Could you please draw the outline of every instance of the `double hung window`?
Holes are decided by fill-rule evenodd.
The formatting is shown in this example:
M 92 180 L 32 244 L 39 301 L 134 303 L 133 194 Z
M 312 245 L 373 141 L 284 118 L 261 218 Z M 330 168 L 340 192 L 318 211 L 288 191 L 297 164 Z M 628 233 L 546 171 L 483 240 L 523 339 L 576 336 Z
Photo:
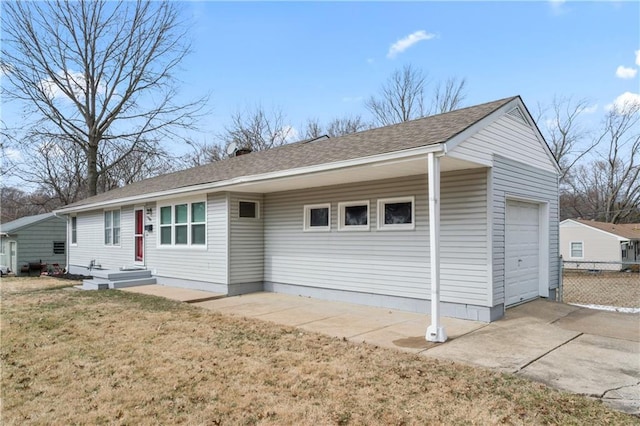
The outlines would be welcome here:
M 583 258 L 583 243 L 581 242 L 571 242 L 570 251 L 571 258 Z
M 108 246 L 120 246 L 120 210 L 113 210 L 109 211 L 104 211 L 104 244 Z M 73 230 L 72 232 L 72 242 L 73 240 Z M 73 227 L 73 221 L 72 224 Z

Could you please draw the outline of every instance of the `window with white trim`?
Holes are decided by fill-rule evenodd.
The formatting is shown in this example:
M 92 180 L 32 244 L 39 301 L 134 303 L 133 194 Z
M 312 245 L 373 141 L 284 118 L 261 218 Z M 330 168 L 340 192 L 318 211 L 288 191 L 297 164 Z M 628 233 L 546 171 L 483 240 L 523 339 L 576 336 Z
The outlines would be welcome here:
M 570 257 L 573 258 L 583 258 L 583 242 L 571 242 L 570 245 Z
M 238 201 L 238 218 L 251 218 L 255 219 L 259 218 L 259 203 L 255 201 Z
M 369 230 L 369 200 L 364 201 L 342 202 L 338 204 L 338 230 Z
M 200 200 L 199 202 L 183 203 L 171 205 L 161 206 L 159 217 L 160 222 L 159 226 L 160 230 L 160 245 L 165 246 L 202 246 L 206 245 L 206 202 Z
M 72 245 L 76 245 L 77 243 L 77 216 L 72 216 L 71 219 L 71 227 L 70 225 L 71 231 L 70 239 Z
M 330 210 L 330 204 L 318 204 L 314 205 L 304 205 L 304 231 L 329 231 L 330 229 L 331 217 Z
M 109 211 L 104 211 L 104 244 L 108 246 L 120 246 L 120 210 L 113 210 Z
M 403 197 L 383 199 L 379 199 L 377 204 L 378 214 L 378 224 L 377 226 L 379 230 L 411 230 L 415 228 L 415 197 L 412 196 L 408 197 Z

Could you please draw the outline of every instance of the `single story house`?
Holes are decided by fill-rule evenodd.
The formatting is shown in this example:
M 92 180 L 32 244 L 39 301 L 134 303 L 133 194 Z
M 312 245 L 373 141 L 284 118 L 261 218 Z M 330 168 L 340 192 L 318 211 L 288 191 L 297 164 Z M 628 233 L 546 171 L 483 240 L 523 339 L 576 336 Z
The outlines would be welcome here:
M 57 264 L 63 267 L 66 262 L 66 250 L 67 220 L 63 217 L 59 217 L 52 213 L 47 213 L 25 217 L 9 222 L 0 225 L 0 264 L 3 270 L 8 270 L 18 275 L 29 274 L 29 264 L 43 264 L 50 265 Z
M 103 268 L 146 268 L 158 284 L 187 287 L 232 295 L 260 291 L 278 292 L 408 310 L 489 322 L 502 317 L 506 307 L 539 297 L 555 297 L 559 271 L 558 232 L 558 165 L 520 97 L 516 96 L 433 116 L 338 137 L 303 141 L 264 151 L 235 156 L 225 160 L 141 181 L 70 204 L 56 212 L 67 216 L 69 243 L 67 266 L 71 273 L 87 273 L 89 264 Z
M 626 269 L 630 264 L 640 262 L 640 224 L 615 224 L 583 219 L 566 219 L 560 223 L 560 252 L 567 268 L 576 269 L 613 269 L 617 270 Z

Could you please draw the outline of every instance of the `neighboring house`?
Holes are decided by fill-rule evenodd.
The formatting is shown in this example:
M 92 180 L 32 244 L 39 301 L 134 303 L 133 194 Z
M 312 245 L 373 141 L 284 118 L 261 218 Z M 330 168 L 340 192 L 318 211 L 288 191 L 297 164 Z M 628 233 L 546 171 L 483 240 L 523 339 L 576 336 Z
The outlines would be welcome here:
M 614 224 L 590 220 L 574 219 L 566 219 L 560 223 L 560 251 L 564 261 L 569 263 L 566 267 L 581 269 L 624 269 L 629 266 L 628 262 L 640 262 L 640 224 Z M 612 262 L 609 264 L 601 264 L 596 262 Z
M 68 216 L 69 248 L 68 267 L 71 273 L 86 274 L 92 261 L 104 268 L 145 267 L 160 284 L 201 289 L 233 295 L 258 291 L 271 291 L 430 313 L 430 299 L 443 315 L 490 322 L 501 317 L 508 306 L 539 297 L 555 297 L 559 271 L 558 234 L 558 166 L 520 97 L 512 97 L 460 110 L 339 137 L 304 141 L 245 155 L 138 182 L 72 204 L 57 211 Z
M 65 217 L 59 217 L 52 213 L 47 213 L 22 218 L 0 225 L 0 265 L 4 266 L 17 275 L 28 274 L 28 265 L 38 263 L 50 265 L 57 264 L 63 267 L 66 262 L 66 239 L 67 229 Z

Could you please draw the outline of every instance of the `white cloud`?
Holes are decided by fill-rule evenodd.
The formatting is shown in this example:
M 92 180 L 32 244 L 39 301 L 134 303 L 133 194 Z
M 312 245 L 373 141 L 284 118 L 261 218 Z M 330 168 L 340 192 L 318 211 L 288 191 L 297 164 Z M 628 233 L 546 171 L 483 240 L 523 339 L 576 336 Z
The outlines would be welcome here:
M 598 104 L 594 104 L 593 106 L 589 106 L 585 107 L 580 110 L 581 113 L 590 114 L 597 112 L 598 108 Z
M 560 15 L 566 12 L 566 10 L 564 7 L 566 0 L 549 0 L 549 3 L 551 7 L 552 12 L 556 15 Z
M 631 79 L 635 77 L 637 73 L 637 69 L 625 67 L 621 65 L 616 70 L 616 77 L 623 79 Z
M 373 58 L 369 58 L 366 60 L 368 64 L 372 64 L 374 63 L 374 59 Z
M 6 148 L 4 151 L 4 155 L 5 155 L 7 159 L 18 162 L 22 160 L 22 155 L 20 151 L 16 149 L 12 148 Z
M 636 58 L 635 59 L 635 64 L 639 66 L 640 66 L 640 50 L 636 50 L 638 51 L 635 51 Z
M 620 113 L 627 113 L 640 110 L 640 93 L 625 92 L 617 97 L 613 102 L 613 103 L 606 106 L 606 110 L 613 110 Z
M 66 83 L 65 80 L 68 80 L 75 95 L 78 99 L 83 100 L 85 92 L 84 88 L 85 78 L 83 74 L 79 72 L 70 71 L 66 71 L 59 70 L 57 74 L 60 80 Z M 41 88 L 46 95 L 51 99 L 58 98 L 68 100 L 70 99 L 50 77 L 49 79 L 41 80 L 40 83 Z M 98 88 L 99 91 L 105 91 L 105 87 L 102 83 Z
M 387 54 L 387 58 L 394 58 L 398 54 L 403 52 L 410 47 L 419 42 L 425 40 L 429 40 L 435 38 L 435 34 L 428 33 L 423 30 L 419 30 L 397 41 L 391 45 Z

